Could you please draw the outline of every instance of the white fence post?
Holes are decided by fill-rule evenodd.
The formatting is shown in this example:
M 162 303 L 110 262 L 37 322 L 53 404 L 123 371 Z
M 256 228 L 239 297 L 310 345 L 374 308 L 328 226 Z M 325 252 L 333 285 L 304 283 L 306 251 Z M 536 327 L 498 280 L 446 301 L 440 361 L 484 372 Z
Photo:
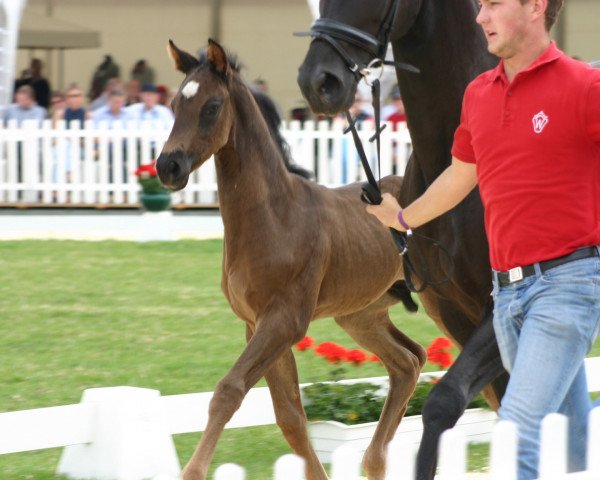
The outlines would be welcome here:
M 491 480 L 516 480 L 517 476 L 517 462 L 518 436 L 517 427 L 513 422 L 505 421 L 499 421 L 493 428 L 490 452 L 490 466 Z
M 392 440 L 388 447 L 386 473 L 386 480 L 414 480 L 415 476 L 416 444 L 411 442 L 399 440 Z
M 166 427 L 166 419 L 160 401 L 160 392 L 156 390 L 130 387 L 89 388 L 83 392 L 82 403 L 95 403 L 96 409 L 94 421 L 95 425 L 92 443 L 86 444 L 72 445 L 65 448 L 59 463 L 57 473 L 68 477 L 101 480 L 140 480 L 157 477 L 176 480 L 180 473 L 180 465 L 172 439 Z
M 559 478 L 567 472 L 567 454 L 568 450 L 567 443 L 567 435 L 568 419 L 563 415 L 557 413 L 553 413 L 546 416 L 542 421 L 541 427 L 539 477 L 544 479 L 549 478 Z
M 467 444 L 465 434 L 454 428 L 445 431 L 441 436 L 439 448 L 439 471 L 438 480 L 461 480 L 465 478 L 467 467 L 466 456 Z
M 362 459 L 356 448 L 350 445 L 343 445 L 335 450 L 332 455 L 331 480 L 357 480 L 360 476 L 360 466 Z
M 276 462 L 274 468 L 274 480 L 305 480 L 305 460 L 298 456 L 293 454 L 288 454 L 279 458 Z
M 589 472 L 599 477 L 600 479 L 600 407 L 596 407 L 591 412 L 589 416 L 588 425 L 589 425 L 588 432 L 587 459 L 587 468 Z
M 228 463 L 219 466 L 215 471 L 214 476 L 214 480 L 245 480 L 246 477 L 244 469 L 236 464 Z

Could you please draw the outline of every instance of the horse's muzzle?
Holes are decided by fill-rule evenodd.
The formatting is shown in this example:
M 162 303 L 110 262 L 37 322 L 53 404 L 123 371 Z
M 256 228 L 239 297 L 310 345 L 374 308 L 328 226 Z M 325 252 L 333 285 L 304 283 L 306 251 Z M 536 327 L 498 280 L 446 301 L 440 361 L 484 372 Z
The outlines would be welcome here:
M 192 169 L 193 159 L 182 151 L 178 150 L 173 152 L 165 152 L 161 153 L 157 160 L 156 167 L 159 179 L 163 185 L 171 190 L 175 191 L 183 189 L 187 184 Z

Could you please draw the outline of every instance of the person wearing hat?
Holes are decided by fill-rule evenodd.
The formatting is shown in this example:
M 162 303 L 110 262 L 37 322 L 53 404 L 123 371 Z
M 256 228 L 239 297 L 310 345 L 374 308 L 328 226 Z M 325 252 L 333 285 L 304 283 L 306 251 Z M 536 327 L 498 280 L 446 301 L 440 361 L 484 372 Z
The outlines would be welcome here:
M 174 117 L 172 111 L 159 103 L 160 94 L 157 88 L 154 84 L 144 84 L 141 89 L 141 102 L 136 103 L 127 107 L 126 109 L 132 118 L 140 122 L 150 121 L 170 124 L 174 121 Z

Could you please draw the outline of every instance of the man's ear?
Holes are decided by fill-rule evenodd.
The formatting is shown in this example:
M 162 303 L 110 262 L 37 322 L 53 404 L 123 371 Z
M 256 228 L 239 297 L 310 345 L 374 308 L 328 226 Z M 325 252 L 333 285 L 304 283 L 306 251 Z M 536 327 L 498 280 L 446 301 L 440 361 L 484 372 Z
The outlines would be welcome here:
M 188 53 L 181 50 L 174 44 L 172 40 L 169 40 L 167 48 L 169 55 L 174 62 L 177 69 L 183 73 L 187 75 L 191 70 L 199 66 L 199 61 L 195 57 Z
M 207 55 L 208 59 L 213 66 L 217 72 L 226 77 L 229 73 L 229 62 L 226 54 L 222 46 L 214 40 L 209 38 L 208 43 Z

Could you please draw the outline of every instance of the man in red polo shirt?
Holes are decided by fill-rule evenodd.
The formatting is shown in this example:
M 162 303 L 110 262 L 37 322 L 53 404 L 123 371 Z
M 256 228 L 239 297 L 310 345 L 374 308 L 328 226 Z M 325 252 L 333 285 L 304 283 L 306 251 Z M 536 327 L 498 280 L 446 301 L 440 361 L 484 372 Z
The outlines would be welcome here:
M 493 270 L 494 326 L 503 362 L 511 376 L 499 413 L 500 418 L 514 421 L 519 427 L 519 480 L 537 479 L 540 422 L 547 413 L 560 412 L 569 416 L 569 458 L 571 471 L 585 469 L 587 417 L 591 407 L 588 395 L 583 360 L 598 334 L 600 323 L 600 96 L 600 71 L 564 55 L 551 41 L 549 33 L 564 0 L 481 0 L 477 21 L 483 29 L 488 43 L 488 50 L 501 58 L 498 67 L 479 76 L 468 87 L 464 95 L 461 123 L 455 134 L 452 162 L 421 197 L 403 210 L 390 194 L 384 194 L 382 205 L 366 207 L 385 224 L 400 231 L 420 226 L 454 207 L 478 184 L 485 209 L 485 222 Z

